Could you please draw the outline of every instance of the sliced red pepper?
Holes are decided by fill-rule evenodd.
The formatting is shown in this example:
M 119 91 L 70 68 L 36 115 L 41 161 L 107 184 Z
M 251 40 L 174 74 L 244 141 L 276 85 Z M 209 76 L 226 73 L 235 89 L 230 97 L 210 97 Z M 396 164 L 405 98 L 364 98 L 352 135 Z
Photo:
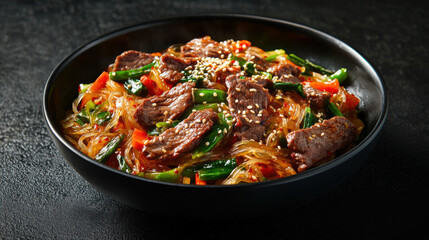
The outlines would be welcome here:
M 354 94 L 346 92 L 345 91 L 346 101 L 345 105 L 346 109 L 352 110 L 356 108 L 356 107 L 359 103 L 360 102 L 359 98 L 357 98 Z
M 89 89 L 90 92 L 94 92 L 100 89 L 105 87 L 106 84 L 109 79 L 109 75 L 105 70 L 96 80 L 91 86 Z
M 109 75 L 105 70 L 95 81 L 88 90 L 87 92 L 90 93 L 94 92 L 100 89 L 105 87 L 106 84 L 109 79 Z M 80 106 L 80 108 L 83 108 L 88 101 L 92 100 L 92 97 L 89 95 L 84 95 L 84 96 L 81 101 Z
M 148 90 L 148 95 L 160 95 L 164 92 L 162 90 L 158 88 L 156 84 L 147 76 L 149 75 L 143 75 L 140 79 L 142 83 Z
M 320 82 L 312 82 L 314 81 L 305 82 L 305 84 L 307 84 L 316 89 L 321 91 L 325 91 L 333 94 L 338 93 L 339 89 L 339 83 L 337 79 L 333 80 L 335 81 L 327 82 L 328 83 Z
M 195 175 L 195 184 L 198 185 L 207 185 L 207 182 L 204 180 L 200 180 L 199 175 L 197 172 Z
M 144 143 L 147 139 L 147 132 L 142 130 L 140 130 L 136 128 L 133 133 L 132 138 L 132 145 L 136 150 L 141 151 L 144 146 Z

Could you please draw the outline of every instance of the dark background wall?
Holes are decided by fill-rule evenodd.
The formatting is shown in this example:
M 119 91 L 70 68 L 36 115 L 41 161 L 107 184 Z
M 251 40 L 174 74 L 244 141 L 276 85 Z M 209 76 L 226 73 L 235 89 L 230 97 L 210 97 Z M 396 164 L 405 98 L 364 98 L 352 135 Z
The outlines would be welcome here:
M 2 1 L 0 3 L 0 193 L 0 239 L 52 239 L 176 239 L 184 237 L 191 239 L 338 239 L 370 238 L 389 239 L 421 232 L 427 224 L 428 207 L 429 141 L 428 78 L 426 73 L 429 60 L 429 26 L 428 7 L 425 1 L 243 1 L 127 1 L 123 0 L 91 1 Z M 233 213 L 220 221 L 205 221 L 203 216 L 196 215 L 194 219 L 184 219 L 172 213 L 169 218 L 137 211 L 102 194 L 82 179 L 62 158 L 49 136 L 42 117 L 41 103 L 43 88 L 49 74 L 62 59 L 78 47 L 102 34 L 130 25 L 163 18 L 204 12 L 252 14 L 283 19 L 310 26 L 332 35 L 347 43 L 367 57 L 381 73 L 385 80 L 390 98 L 390 115 L 378 146 L 358 173 L 328 194 L 301 208 L 280 216 L 242 220 L 236 218 Z

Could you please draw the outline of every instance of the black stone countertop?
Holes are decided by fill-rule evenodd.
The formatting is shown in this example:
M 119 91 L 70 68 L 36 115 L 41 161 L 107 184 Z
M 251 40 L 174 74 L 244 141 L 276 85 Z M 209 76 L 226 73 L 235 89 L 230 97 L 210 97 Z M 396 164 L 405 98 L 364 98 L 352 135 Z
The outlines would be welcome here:
M 427 71 L 429 60 L 429 6 L 422 1 L 417 4 L 412 1 L 268 1 L 149 1 L 133 2 L 121 0 L 85 1 L 81 0 L 53 1 L 40 1 L 24 0 L 14 1 L 0 0 L 0 7 L 0 239 L 138 239 L 264 239 L 353 239 L 363 237 L 367 239 L 389 239 L 427 230 L 429 180 L 429 88 Z M 283 19 L 313 27 L 339 38 L 366 56 L 381 73 L 385 80 L 390 98 L 390 114 L 380 141 L 370 158 L 357 173 L 333 191 L 305 206 L 282 216 L 244 220 L 236 219 L 233 213 L 219 222 L 205 221 L 206 216 L 196 215 L 194 219 L 184 219 L 172 213 L 171 217 L 151 215 L 133 209 L 97 191 L 75 172 L 62 157 L 50 138 L 42 117 L 42 92 L 48 75 L 62 59 L 78 47 L 102 34 L 130 25 L 167 17 L 204 12 L 253 14 Z

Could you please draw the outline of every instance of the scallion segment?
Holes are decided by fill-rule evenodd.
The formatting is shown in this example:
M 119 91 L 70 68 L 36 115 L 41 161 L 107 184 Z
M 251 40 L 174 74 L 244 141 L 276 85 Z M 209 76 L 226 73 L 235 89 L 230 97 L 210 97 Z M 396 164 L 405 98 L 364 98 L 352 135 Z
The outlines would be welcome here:
M 150 72 L 152 67 L 154 67 L 156 63 L 156 61 L 137 69 L 133 69 L 121 71 L 110 72 L 109 74 L 109 78 L 114 81 L 116 82 L 123 83 L 127 80 L 130 79 L 135 79 L 141 77 L 141 76 Z
M 95 157 L 95 160 L 104 164 L 109 157 L 112 154 L 118 149 L 121 143 L 125 136 L 124 134 L 119 134 L 113 138 L 99 151 Z

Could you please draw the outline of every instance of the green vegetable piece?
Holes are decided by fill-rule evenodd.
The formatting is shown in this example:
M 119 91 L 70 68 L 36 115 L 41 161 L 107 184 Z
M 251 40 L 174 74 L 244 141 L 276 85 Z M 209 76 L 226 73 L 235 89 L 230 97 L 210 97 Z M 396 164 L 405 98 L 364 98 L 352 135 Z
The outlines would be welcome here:
M 95 123 L 99 125 L 101 125 L 110 120 L 111 119 L 111 115 L 110 112 L 101 112 L 97 114 L 95 118 Z
M 305 67 L 305 71 L 303 74 L 307 73 L 310 71 L 317 72 L 325 75 L 329 75 L 333 74 L 333 72 L 322 67 L 313 63 L 307 59 L 305 59 L 305 60 L 293 54 L 289 54 L 287 57 L 288 60 L 297 65 L 303 67 Z
M 120 170 L 126 173 L 130 173 L 129 174 L 133 171 L 132 170 L 128 164 L 126 162 L 124 156 L 120 155 L 117 155 L 117 158 Z
M 277 49 L 273 51 L 270 51 L 266 52 L 267 56 L 265 59 L 267 61 L 272 61 L 276 59 L 277 57 L 285 54 L 285 51 L 282 49 Z
M 125 136 L 124 134 L 119 134 L 113 138 L 99 151 L 95 157 L 95 160 L 101 163 L 105 163 L 105 162 L 111 154 L 113 154 L 120 145 Z
M 211 109 L 217 111 L 220 105 L 217 103 L 210 103 L 208 104 L 201 104 L 195 105 L 191 108 L 188 108 L 180 119 L 182 120 L 187 118 L 194 110 L 197 111 L 205 109 Z
M 124 86 L 128 93 L 131 94 L 143 97 L 147 95 L 147 89 L 142 83 L 139 79 L 130 79 L 126 81 L 125 80 Z
M 147 173 L 141 174 L 146 178 L 147 178 L 160 181 L 169 182 L 177 182 L 180 177 L 180 176 L 179 172 L 177 168 L 175 168 L 168 171 L 151 173 Z M 141 176 L 140 173 L 139 176 Z
M 135 79 L 141 77 L 141 76 L 150 72 L 152 67 L 154 67 L 156 63 L 156 61 L 137 69 L 126 70 L 122 71 L 110 72 L 109 74 L 109 78 L 114 81 L 120 83 L 124 83 L 126 80 L 131 79 Z
M 303 90 L 303 88 L 302 84 L 298 83 L 294 84 L 295 83 L 279 82 L 274 82 L 273 84 L 273 88 L 275 89 L 279 89 L 285 91 L 296 91 L 301 97 L 306 98 L 306 96 Z
M 88 115 L 86 110 L 84 109 L 83 109 L 77 114 L 76 121 L 76 122 L 79 121 L 78 124 L 82 125 L 81 126 L 85 124 L 83 123 L 89 123 L 90 121 L 90 119 Z M 79 124 L 82 123 L 84 124 Z
M 330 102 L 328 102 L 327 105 L 328 110 L 331 115 L 333 116 L 337 116 L 344 117 L 340 110 L 338 108 L 334 103 Z
M 149 136 L 155 136 L 161 134 L 162 132 L 160 129 L 155 127 L 156 128 L 149 129 L 147 133 Z
M 216 180 L 225 178 L 229 176 L 233 169 L 225 168 L 216 168 L 212 169 L 203 169 L 198 171 L 199 177 L 202 180 Z
M 92 101 L 88 101 L 85 105 L 85 106 L 78 114 L 76 120 L 76 122 L 82 126 L 85 123 L 89 123 L 90 121 L 90 117 L 92 112 L 96 109 L 97 105 L 93 102 Z
M 79 87 L 79 94 L 84 93 L 88 90 L 91 85 L 91 83 L 89 84 L 80 84 Z
M 94 102 L 90 101 L 88 101 L 85 105 L 85 109 L 87 109 L 89 111 L 95 110 L 97 106 Z
M 303 129 L 308 128 L 315 124 L 315 123 L 317 119 L 315 115 L 311 112 L 311 108 L 307 107 L 305 108 L 305 112 L 303 124 Z
M 193 89 L 193 95 L 194 103 L 215 103 L 226 102 L 227 95 L 224 91 L 215 89 Z
M 264 76 L 269 79 L 271 80 L 272 78 L 272 74 L 271 74 L 267 72 L 261 71 L 260 70 L 259 75 Z
M 176 120 L 172 122 L 157 122 L 156 125 L 157 128 L 165 128 L 165 129 L 177 126 L 177 124 L 181 121 Z
M 240 66 L 244 66 L 245 65 L 247 61 L 244 59 L 239 57 L 232 54 L 230 56 L 229 54 L 228 60 L 232 61 L 233 60 L 237 61 L 238 62 Z
M 348 77 L 348 72 L 346 68 L 342 68 L 336 71 L 336 72 L 329 76 L 329 79 L 337 79 L 339 83 L 339 84 L 343 84 L 346 80 Z
M 191 178 L 192 179 L 194 178 L 196 173 L 200 170 L 205 169 L 220 169 L 218 168 L 229 169 L 230 169 L 231 172 L 236 166 L 237 168 L 236 158 L 231 158 L 233 159 L 222 160 L 212 161 L 195 164 L 192 166 L 186 167 L 182 172 L 182 176 Z
M 210 151 L 221 141 L 228 132 L 231 127 L 230 122 L 229 124 L 227 120 L 224 116 L 223 113 L 218 113 L 219 119 L 219 121 L 214 124 L 211 131 L 203 138 L 200 144 L 196 147 L 192 153 L 192 158 L 194 159 L 199 158 L 205 154 L 206 153 Z

